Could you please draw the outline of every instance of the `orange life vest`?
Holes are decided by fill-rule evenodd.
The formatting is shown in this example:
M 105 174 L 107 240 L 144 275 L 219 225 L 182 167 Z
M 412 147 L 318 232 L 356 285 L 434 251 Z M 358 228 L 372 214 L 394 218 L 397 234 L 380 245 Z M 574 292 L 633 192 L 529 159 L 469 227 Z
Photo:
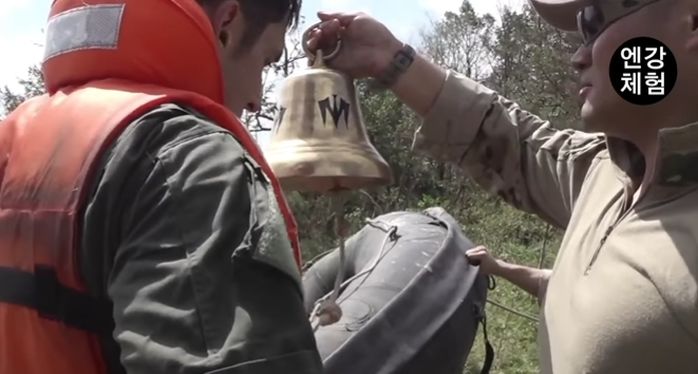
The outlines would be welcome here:
M 0 374 L 67 373 L 104 373 L 108 370 L 100 345 L 100 336 L 109 335 L 112 328 L 111 311 L 88 293 L 80 272 L 77 256 L 82 212 L 103 153 L 131 122 L 162 104 L 176 102 L 196 110 L 218 125 L 230 131 L 260 166 L 271 181 L 285 221 L 297 264 L 300 269 L 300 253 L 295 222 L 279 184 L 253 139 L 237 118 L 223 106 L 223 89 L 212 29 L 205 15 L 194 0 L 92 0 L 88 6 L 81 0 L 57 0 L 53 2 L 47 35 L 47 55 L 43 67 L 48 94 L 25 102 L 0 125 Z

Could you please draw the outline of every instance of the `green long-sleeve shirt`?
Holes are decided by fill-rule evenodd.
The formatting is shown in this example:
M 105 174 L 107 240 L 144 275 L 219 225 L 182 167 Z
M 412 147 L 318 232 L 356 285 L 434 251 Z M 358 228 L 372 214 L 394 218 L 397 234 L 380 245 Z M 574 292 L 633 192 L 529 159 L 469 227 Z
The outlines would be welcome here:
M 273 192 L 267 181 L 231 133 L 176 105 L 166 105 L 146 115 L 127 128 L 105 155 L 83 216 L 79 261 L 90 292 L 113 302 L 114 339 L 104 339 L 114 368 L 131 373 L 278 373 L 313 374 L 322 372 L 313 334 L 304 311 L 300 284 L 282 267 L 274 267 L 256 259 L 261 245 L 274 245 L 274 241 L 259 242 L 262 234 L 278 212 L 268 205 Z

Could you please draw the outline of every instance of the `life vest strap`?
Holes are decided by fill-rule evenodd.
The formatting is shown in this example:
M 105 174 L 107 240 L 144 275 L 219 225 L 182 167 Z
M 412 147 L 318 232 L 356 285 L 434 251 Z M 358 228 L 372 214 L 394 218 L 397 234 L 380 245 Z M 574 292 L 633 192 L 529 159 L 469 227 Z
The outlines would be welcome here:
M 64 286 L 58 281 L 55 270 L 49 267 L 37 266 L 33 273 L 6 267 L 0 267 L 0 302 L 22 306 L 35 310 L 43 318 L 61 322 L 70 327 L 100 335 L 111 334 L 114 325 L 111 315 L 111 307 L 107 302 L 101 301 L 87 294 Z

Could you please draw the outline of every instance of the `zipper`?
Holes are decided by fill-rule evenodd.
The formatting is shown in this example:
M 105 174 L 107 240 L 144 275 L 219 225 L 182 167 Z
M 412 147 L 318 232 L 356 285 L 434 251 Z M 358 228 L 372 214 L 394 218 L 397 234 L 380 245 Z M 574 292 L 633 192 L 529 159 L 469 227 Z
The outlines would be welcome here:
M 584 274 L 585 276 L 589 274 L 599 255 L 602 248 L 610 235 L 615 228 L 634 211 L 639 214 L 640 208 L 644 209 L 651 209 L 684 196 L 695 191 L 698 191 L 698 188 L 691 189 L 681 194 L 667 198 L 660 199 L 651 203 L 646 204 L 642 207 L 642 203 L 649 194 L 653 186 L 650 185 L 642 198 L 633 204 L 632 201 L 632 193 L 626 193 L 626 200 L 625 204 L 626 208 L 624 214 L 614 223 L 609 227 L 607 229 L 585 270 Z M 627 200 L 627 196 L 630 196 L 630 201 Z
M 592 257 L 589 263 L 586 268 L 584 275 L 588 275 L 592 267 L 596 261 L 600 252 L 608 237 L 613 230 L 617 225 L 617 223 L 608 227 L 606 231 Z
M 629 202 L 626 193 L 626 201 L 623 203 L 624 207 L 624 211 L 622 215 L 610 226 L 606 230 L 602 238 L 586 268 L 584 274 L 585 276 L 589 274 L 599 255 L 605 243 L 610 235 L 617 226 L 622 223 L 624 219 L 632 213 L 634 207 L 632 203 L 632 194 L 630 194 L 630 200 Z

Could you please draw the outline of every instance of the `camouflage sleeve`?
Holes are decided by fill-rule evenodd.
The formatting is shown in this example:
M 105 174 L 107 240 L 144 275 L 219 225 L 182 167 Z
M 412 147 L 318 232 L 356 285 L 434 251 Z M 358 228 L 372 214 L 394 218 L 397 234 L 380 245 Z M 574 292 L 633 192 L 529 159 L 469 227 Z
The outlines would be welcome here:
M 591 165 L 606 146 L 603 135 L 571 130 L 557 130 L 548 122 L 523 110 L 515 103 L 499 95 L 494 91 L 466 77 L 450 71 L 443 88 L 415 137 L 413 148 L 438 160 L 458 165 L 476 182 L 491 193 L 498 195 L 517 208 L 534 214 L 559 227 L 566 226 L 582 184 Z

